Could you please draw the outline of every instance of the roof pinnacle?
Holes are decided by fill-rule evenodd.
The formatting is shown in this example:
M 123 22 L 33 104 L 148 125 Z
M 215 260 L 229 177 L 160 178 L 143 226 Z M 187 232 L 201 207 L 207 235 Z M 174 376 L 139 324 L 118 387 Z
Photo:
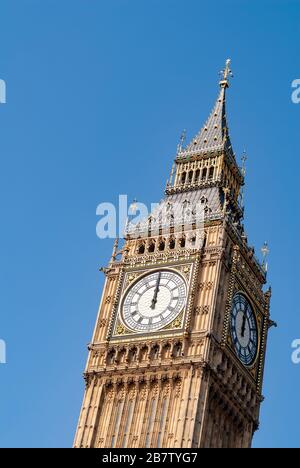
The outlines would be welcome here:
M 246 174 L 246 162 L 248 158 L 247 155 L 246 150 L 244 150 L 241 157 L 242 165 L 242 169 L 241 171 L 244 178 Z
M 265 241 L 264 244 L 261 250 L 263 256 L 263 260 L 262 264 L 263 270 L 264 270 L 266 274 L 268 269 L 268 264 L 266 259 L 270 252 L 267 241 L 266 243 Z
M 177 154 L 181 152 L 183 148 L 185 140 L 186 140 L 186 132 L 185 128 L 182 132 L 182 133 L 180 137 L 180 141 L 177 147 Z

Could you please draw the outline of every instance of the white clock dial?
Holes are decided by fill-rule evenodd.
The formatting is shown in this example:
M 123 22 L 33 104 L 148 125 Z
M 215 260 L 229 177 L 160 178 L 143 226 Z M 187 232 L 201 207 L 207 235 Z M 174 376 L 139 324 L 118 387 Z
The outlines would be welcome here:
M 237 356 L 244 365 L 248 366 L 252 365 L 256 358 L 258 347 L 258 333 L 256 319 L 251 304 L 243 294 L 238 293 L 234 296 L 231 313 L 231 334 L 233 343 Z
M 163 328 L 175 319 L 185 306 L 187 293 L 185 281 L 180 275 L 170 270 L 163 270 L 147 274 L 130 287 L 123 301 L 123 305 L 122 312 L 123 320 L 127 327 L 135 331 L 142 332 L 154 331 Z

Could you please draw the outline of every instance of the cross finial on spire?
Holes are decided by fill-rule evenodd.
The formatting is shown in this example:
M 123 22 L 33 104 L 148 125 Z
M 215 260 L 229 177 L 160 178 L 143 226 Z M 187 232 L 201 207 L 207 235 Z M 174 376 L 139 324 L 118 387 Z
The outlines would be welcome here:
M 229 77 L 233 77 L 233 74 L 231 69 L 230 68 L 231 61 L 232 60 L 228 59 L 226 61 L 225 68 L 219 72 L 222 77 L 222 79 L 220 82 L 220 86 L 223 87 L 227 87 L 229 86 L 229 82 L 228 81 Z

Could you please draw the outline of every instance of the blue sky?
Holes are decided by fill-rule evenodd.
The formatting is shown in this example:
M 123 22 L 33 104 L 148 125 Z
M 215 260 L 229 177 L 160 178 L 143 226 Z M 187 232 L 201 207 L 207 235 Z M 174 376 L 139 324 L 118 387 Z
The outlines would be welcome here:
M 246 148 L 248 155 L 246 198 L 246 227 L 250 241 L 258 251 L 266 239 L 271 248 L 269 278 L 273 288 L 272 315 L 280 327 L 270 330 L 266 367 L 260 431 L 255 435 L 254 446 L 300 446 L 299 419 L 300 366 L 291 364 L 291 341 L 300 337 L 299 282 L 299 130 L 300 106 L 291 102 L 291 81 L 300 77 L 300 1 L 254 0 L 200 2 L 196 0 L 42 0 L 2 0 L 0 6 L 0 77 L 7 83 L 7 105 L 0 105 L 0 195 L 1 218 L 0 243 L 0 337 L 7 342 L 7 365 L 0 365 L 0 447 L 69 447 L 72 443 L 83 393 L 82 374 L 87 356 L 86 347 L 93 330 L 103 279 L 97 269 L 108 261 L 112 246 L 112 240 L 99 240 L 95 234 L 97 205 L 104 201 L 116 203 L 119 193 L 149 203 L 161 199 L 182 128 L 192 137 L 206 119 L 218 91 L 218 73 L 227 57 L 231 58 L 234 75 L 227 99 L 231 138 L 237 156 Z

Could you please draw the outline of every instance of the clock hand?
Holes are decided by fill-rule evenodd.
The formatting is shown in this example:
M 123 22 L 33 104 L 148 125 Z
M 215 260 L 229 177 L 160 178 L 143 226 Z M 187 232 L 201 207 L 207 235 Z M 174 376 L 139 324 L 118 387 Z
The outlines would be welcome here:
M 244 313 L 243 318 L 243 320 L 241 330 L 241 335 L 243 338 L 245 334 L 246 322 L 246 316 Z
M 161 277 L 161 271 L 158 276 L 155 289 L 153 298 L 151 304 L 151 309 L 155 310 L 155 306 L 157 302 L 157 298 L 159 290 L 160 281 Z

